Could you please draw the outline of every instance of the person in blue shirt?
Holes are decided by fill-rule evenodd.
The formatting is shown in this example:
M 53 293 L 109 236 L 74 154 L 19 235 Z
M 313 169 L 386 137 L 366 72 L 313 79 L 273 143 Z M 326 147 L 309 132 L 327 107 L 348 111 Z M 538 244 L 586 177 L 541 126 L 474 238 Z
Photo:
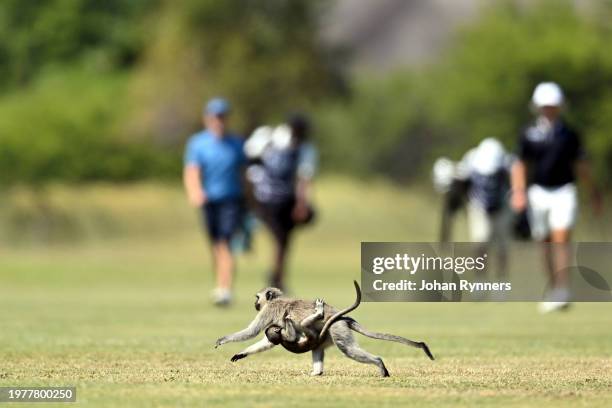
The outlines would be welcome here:
M 203 118 L 205 129 L 191 136 L 187 143 L 185 152 L 183 180 L 188 199 L 192 206 L 201 209 L 206 225 L 206 229 L 212 245 L 213 258 L 216 275 L 216 287 L 213 293 L 215 305 L 228 305 L 231 301 L 232 278 L 234 267 L 234 260 L 229 244 L 230 239 L 239 227 L 243 213 L 243 198 L 242 171 L 246 160 L 243 151 L 243 139 L 227 131 L 227 122 L 230 111 L 230 104 L 223 98 L 213 98 L 206 104 Z

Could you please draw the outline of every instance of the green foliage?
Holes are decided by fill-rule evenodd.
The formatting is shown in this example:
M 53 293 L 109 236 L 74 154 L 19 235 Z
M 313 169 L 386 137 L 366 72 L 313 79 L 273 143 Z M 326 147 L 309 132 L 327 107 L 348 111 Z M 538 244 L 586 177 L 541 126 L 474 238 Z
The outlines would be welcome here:
M 476 25 L 463 31 L 449 56 L 432 74 L 428 82 L 431 86 L 428 95 L 433 121 L 445 135 L 474 143 L 487 136 L 497 136 L 513 147 L 521 126 L 529 119 L 528 103 L 534 86 L 541 81 L 554 81 L 559 83 L 565 91 L 568 102 L 567 118 L 583 132 L 589 145 L 593 135 L 600 131 L 603 125 L 609 127 L 612 123 L 601 123 L 607 101 L 612 101 L 612 95 L 605 85 L 612 81 L 612 54 L 608 51 L 611 37 L 605 26 L 592 17 L 579 14 L 570 1 L 542 1 L 531 7 L 523 8 L 508 5 L 490 9 Z M 604 151 L 592 152 L 601 161 Z M 608 150 L 612 150 L 612 138 L 608 138 Z
M 179 175 L 180 154 L 185 139 L 200 126 L 202 104 L 214 94 L 228 97 L 235 107 L 231 127 L 244 134 L 261 123 L 280 120 L 286 112 L 297 109 L 312 112 L 324 167 L 355 174 L 382 173 L 404 178 L 417 174 L 436 154 L 457 157 L 486 136 L 497 136 L 512 150 L 521 127 L 530 119 L 529 101 L 534 85 L 543 80 L 559 82 L 568 96 L 567 118 L 582 132 L 602 180 L 612 176 L 612 56 L 610 52 L 612 2 L 598 2 L 578 12 L 571 0 L 529 2 L 504 1 L 489 5 L 478 20 L 458 32 L 446 53 L 424 70 L 398 72 L 383 78 L 356 78 L 347 94 L 336 53 L 320 43 L 318 22 L 329 0 L 225 0 L 130 1 L 56 0 L 26 2 L 7 0 L 0 4 L 0 183 L 41 183 L 51 180 L 84 181 L 98 179 L 122 180 Z
M 97 54 L 96 58 L 114 66 L 125 66 L 135 58 L 144 37 L 140 17 L 157 2 L 145 0 L 124 1 L 120 0 L 49 0 L 33 1 L 5 0 L 0 3 L 0 90 L 29 82 L 47 65 L 71 62 L 86 54 Z
M 61 180 L 71 182 L 106 179 L 111 180 L 129 180 L 168 172 L 172 169 L 178 173 L 178 166 L 168 161 L 162 151 L 155 152 L 152 148 L 122 140 L 114 136 L 114 127 L 125 105 L 124 101 L 125 76 L 102 75 L 92 72 L 64 69 L 61 73 L 51 72 L 31 88 L 6 96 L 0 102 L 0 184 L 11 184 L 21 182 L 36 184 L 51 180 Z
M 141 51 L 146 32 L 142 23 L 156 2 L 139 0 L 132 1 L 52 0 L 27 2 L 8 0 L 0 3 L 0 89 L 3 93 L 0 98 L 0 185 L 20 183 L 39 184 L 54 180 L 73 182 L 104 179 L 113 180 L 127 180 L 176 172 L 179 166 L 172 165 L 164 153 L 147 146 L 133 143 L 118 131 L 117 123 L 126 107 L 125 100 L 127 77 L 126 70 L 133 66 Z
M 268 120 L 281 118 L 289 110 L 310 107 L 322 98 L 338 92 L 337 71 L 330 65 L 333 61 L 332 55 L 321 46 L 318 37 L 318 13 L 323 4 L 319 1 L 300 0 L 296 1 L 205 1 L 184 0 L 170 3 L 160 10 L 157 27 L 148 45 L 144 62 L 139 68 L 132 87 L 135 103 L 132 118 L 127 125 L 132 133 L 168 145 L 182 144 L 189 133 L 200 126 L 201 109 L 205 99 L 221 94 L 231 100 L 235 108 L 232 120 L 235 128 L 246 132 Z
M 102 179 L 127 180 L 180 174 L 182 144 L 191 132 L 200 127 L 202 105 L 208 97 L 219 94 L 227 96 L 235 106 L 234 125 L 238 130 L 246 130 L 272 117 L 280 117 L 290 109 L 308 106 L 334 90 L 334 70 L 328 66 L 328 55 L 322 50 L 316 35 L 320 1 L 194 1 L 133 1 L 53 0 L 32 2 L 8 1 L 0 3 L 0 169 L 0 184 L 29 183 L 38 184 L 54 180 L 74 182 Z
M 419 104 L 420 95 L 415 92 L 416 82 L 411 75 L 399 74 L 386 79 L 362 81 L 356 82 L 351 99 L 326 104 L 316 111 L 317 129 L 315 135 L 322 150 L 322 161 L 327 168 L 339 171 L 349 171 L 355 174 L 364 175 L 373 172 L 383 172 L 404 177 L 418 168 L 422 158 L 421 152 L 425 141 L 418 128 L 425 115 Z
M 442 154 L 458 158 L 469 148 L 485 137 L 494 136 L 503 140 L 509 149 L 514 149 L 520 130 L 531 118 L 529 103 L 534 86 L 541 81 L 557 81 L 565 91 L 568 101 L 567 116 L 569 121 L 580 130 L 601 177 L 609 180 L 612 173 L 612 93 L 609 85 L 612 81 L 612 33 L 608 18 L 612 12 L 611 3 L 597 3 L 591 13 L 576 10 L 573 2 L 547 0 L 519 6 L 514 2 L 497 3 L 486 10 L 479 20 L 459 31 L 445 56 L 426 71 L 400 73 L 387 80 L 370 80 L 368 86 L 358 85 L 352 103 L 334 110 L 333 120 L 323 123 L 321 142 L 329 157 L 344 158 L 335 162 L 348 171 L 370 170 L 394 173 L 388 153 L 394 150 L 401 154 L 395 157 L 396 162 L 409 160 L 413 166 L 422 163 L 407 154 L 417 148 L 422 159 Z

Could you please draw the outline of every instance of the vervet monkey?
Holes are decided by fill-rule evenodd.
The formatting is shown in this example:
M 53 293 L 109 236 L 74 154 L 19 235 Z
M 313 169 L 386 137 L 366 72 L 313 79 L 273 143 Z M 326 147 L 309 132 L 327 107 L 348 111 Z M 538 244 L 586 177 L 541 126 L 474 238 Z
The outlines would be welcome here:
M 329 332 L 317 347 L 312 350 L 313 362 L 313 370 L 311 375 L 321 375 L 323 371 L 324 349 L 335 344 L 343 354 L 356 361 L 377 366 L 382 376 L 387 377 L 389 373 L 382 359 L 360 348 L 351 331 L 353 330 L 372 338 L 397 342 L 422 349 L 431 360 L 435 359 L 424 342 L 417 342 L 398 336 L 383 333 L 369 332 L 353 319 L 348 317 L 343 317 L 329 326 Z M 313 306 L 312 301 L 308 301 L 283 297 L 282 291 L 277 288 L 266 288 L 256 294 L 255 308 L 258 312 L 254 320 L 244 329 L 232 334 L 219 338 L 216 342 L 215 348 L 229 342 L 238 342 L 247 340 L 252 338 L 271 325 L 284 326 L 287 316 L 295 322 L 303 320 L 312 314 Z M 233 362 L 253 354 L 272 349 L 275 345 L 265 335 L 261 340 L 253 344 L 231 358 Z M 334 308 L 325 303 L 324 308 L 324 316 L 331 316 L 337 312 Z M 321 327 L 323 320 L 318 320 L 311 323 L 316 328 Z

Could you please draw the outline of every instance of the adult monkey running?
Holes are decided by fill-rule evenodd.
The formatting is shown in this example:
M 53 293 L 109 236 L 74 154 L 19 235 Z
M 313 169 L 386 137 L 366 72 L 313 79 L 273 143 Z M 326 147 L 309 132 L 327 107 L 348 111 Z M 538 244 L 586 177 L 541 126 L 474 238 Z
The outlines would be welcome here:
M 371 338 L 397 342 L 422 349 L 431 360 L 435 359 L 424 342 L 417 342 L 398 336 L 368 331 L 352 318 L 343 317 L 329 326 L 329 332 L 318 346 L 312 350 L 313 362 L 313 368 L 312 375 L 321 375 L 323 371 L 324 349 L 334 344 L 348 357 L 358 362 L 375 365 L 379 368 L 381 376 L 388 377 L 389 373 L 382 359 L 360 348 L 353 336 L 351 329 Z M 266 288 L 256 295 L 255 309 L 259 312 L 247 328 L 232 334 L 218 338 L 215 347 L 230 342 L 244 341 L 254 337 L 266 328 L 272 325 L 282 326 L 287 316 L 296 321 L 300 321 L 312 314 L 313 302 L 305 300 L 286 298 L 278 288 Z M 265 335 L 263 338 L 232 357 L 232 361 L 236 361 L 249 355 L 268 350 L 275 346 Z M 326 304 L 324 309 L 325 315 L 335 314 L 336 310 Z M 316 327 L 320 327 L 321 321 L 315 323 Z
M 512 167 L 512 207 L 517 211 L 524 211 L 526 207 L 533 237 L 544 243 L 545 266 L 549 277 L 549 289 L 544 301 L 540 305 L 540 311 L 545 313 L 565 308 L 569 305 L 570 298 L 568 268 L 570 255 L 568 245 L 575 222 L 577 211 L 577 195 L 575 181 L 577 172 L 591 194 L 594 211 L 598 215 L 601 210 L 601 195 L 592 182 L 591 173 L 579 135 L 565 123 L 561 116 L 564 98 L 561 88 L 554 82 L 543 82 L 536 87 L 533 94 L 532 102 L 537 114 L 535 122 L 524 131 L 520 137 L 518 153 L 519 158 Z

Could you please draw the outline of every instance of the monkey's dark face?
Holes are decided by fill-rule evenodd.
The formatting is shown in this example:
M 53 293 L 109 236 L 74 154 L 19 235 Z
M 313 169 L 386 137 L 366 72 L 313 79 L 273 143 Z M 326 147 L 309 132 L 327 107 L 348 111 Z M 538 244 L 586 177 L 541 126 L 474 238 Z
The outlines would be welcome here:
M 263 306 L 268 302 L 276 298 L 281 297 L 283 293 L 280 289 L 276 288 L 266 288 L 255 295 L 256 298 L 254 306 L 257 311 L 260 311 Z
M 281 327 L 280 326 L 272 325 L 265 329 L 265 334 L 268 340 L 272 344 L 276 345 L 280 344 L 280 343 L 282 339 L 281 331 Z

